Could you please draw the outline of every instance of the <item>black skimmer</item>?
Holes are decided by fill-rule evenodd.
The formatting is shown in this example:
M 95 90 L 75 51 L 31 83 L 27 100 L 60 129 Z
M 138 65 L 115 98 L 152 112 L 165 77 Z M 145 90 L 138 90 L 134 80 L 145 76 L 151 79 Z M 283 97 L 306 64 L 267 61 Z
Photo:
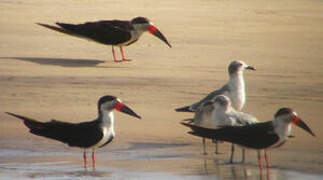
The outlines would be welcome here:
M 98 116 L 95 120 L 87 122 L 75 123 L 71 123 L 54 120 L 46 122 L 42 122 L 23 116 L 8 112 L 5 112 L 8 114 L 24 121 L 24 123 L 29 129 L 31 133 L 40 136 L 60 141 L 67 144 L 72 147 L 79 147 L 84 149 L 83 156 L 85 170 L 87 167 L 86 149 L 92 149 L 92 163 L 93 171 L 95 168 L 95 149 L 100 148 L 110 143 L 113 139 L 115 135 L 114 128 L 114 121 L 113 110 L 115 109 L 118 111 L 122 112 L 140 119 L 141 117 L 128 107 L 122 103 L 119 99 L 113 96 L 104 96 L 99 99 L 98 104 Z
M 194 119 L 187 119 L 184 121 L 189 121 L 195 125 L 202 127 L 213 129 L 217 129 L 226 126 L 235 126 L 239 125 L 241 126 L 256 123 L 258 122 L 257 118 L 250 114 L 238 111 L 235 110 L 231 105 L 231 101 L 227 96 L 223 95 L 219 95 L 208 101 L 202 104 L 195 113 Z M 232 143 L 230 161 L 228 162 L 233 163 L 234 146 Z M 205 138 L 202 138 L 203 148 L 204 154 L 206 154 L 205 145 Z M 218 153 L 218 147 L 217 142 L 218 141 L 214 140 L 216 144 L 216 153 Z M 243 162 L 245 158 L 245 154 L 243 149 L 242 160 Z
M 78 37 L 83 38 L 97 42 L 103 44 L 112 46 L 112 50 L 114 62 L 131 61 L 124 56 L 123 46 L 127 46 L 137 41 L 143 33 L 147 31 L 157 37 L 171 47 L 170 43 L 169 43 L 165 37 L 147 18 L 143 17 L 135 17 L 131 21 L 119 20 L 109 20 L 92 22 L 88 22 L 81 24 L 77 24 L 55 23 L 59 26 L 54 26 L 46 24 L 38 23 L 37 24 L 42 26 L 59 32 Z M 122 57 L 122 60 L 117 60 L 116 55 L 114 50 L 114 46 L 119 46 Z
M 175 109 L 175 111 L 180 112 L 195 112 L 201 104 L 212 99 L 213 98 L 218 95 L 222 95 L 223 94 L 230 98 L 232 105 L 236 110 L 240 111 L 243 107 L 245 103 L 246 99 L 245 90 L 245 84 L 243 74 L 244 70 L 256 70 L 254 67 L 250 66 L 245 63 L 241 61 L 232 61 L 229 66 L 228 68 L 229 74 L 229 81 L 223 86 L 219 89 L 212 92 L 205 97 L 199 101 L 191 105 Z
M 291 124 L 295 124 L 312 135 L 315 136 L 311 129 L 298 117 L 296 112 L 289 108 L 280 108 L 274 116 L 274 120 L 265 122 L 252 124 L 243 126 L 225 126 L 221 128 L 217 129 L 213 129 L 196 126 L 197 125 L 182 122 L 182 124 L 193 129 L 189 133 L 196 136 L 225 141 L 240 145 L 244 147 L 258 150 L 258 155 L 259 167 L 262 168 L 261 156 L 260 155 L 260 150 L 264 149 L 265 153 L 266 166 L 270 167 L 269 159 L 267 154 L 267 150 L 271 148 L 275 148 L 279 147 L 285 143 L 291 137 Z

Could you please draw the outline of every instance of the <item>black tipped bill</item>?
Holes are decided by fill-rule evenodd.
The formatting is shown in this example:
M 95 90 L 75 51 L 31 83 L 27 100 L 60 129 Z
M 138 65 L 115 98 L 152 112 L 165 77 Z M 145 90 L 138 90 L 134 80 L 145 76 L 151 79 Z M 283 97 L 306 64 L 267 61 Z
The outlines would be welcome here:
M 294 124 L 301 128 L 309 133 L 313 136 L 315 137 L 316 136 L 312 131 L 305 123 L 305 122 L 301 120 L 301 119 L 297 117 L 298 118 L 294 118 L 293 123 L 294 121 Z
M 246 69 L 251 70 L 256 70 L 256 68 L 252 66 L 247 66 Z
M 164 42 L 171 48 L 172 47 L 165 37 L 156 27 L 151 25 L 148 29 L 150 33 L 157 37 Z
M 138 115 L 131 109 L 127 106 L 120 102 L 115 105 L 116 110 L 117 110 L 124 113 L 129 115 L 132 116 L 136 117 L 136 118 L 140 119 L 142 118 Z

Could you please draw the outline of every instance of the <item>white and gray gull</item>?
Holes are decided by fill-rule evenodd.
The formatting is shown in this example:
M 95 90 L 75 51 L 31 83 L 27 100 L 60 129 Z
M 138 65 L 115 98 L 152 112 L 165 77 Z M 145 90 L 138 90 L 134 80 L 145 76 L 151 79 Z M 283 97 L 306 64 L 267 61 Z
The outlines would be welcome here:
M 210 100 L 216 96 L 219 95 L 225 95 L 230 98 L 233 108 L 234 108 L 239 111 L 242 109 L 245 103 L 246 99 L 245 87 L 245 83 L 243 75 L 244 70 L 256 70 L 256 68 L 252 66 L 250 66 L 245 63 L 241 61 L 232 61 L 229 66 L 228 68 L 229 74 L 229 79 L 227 83 L 219 89 L 212 92 L 205 97 L 199 101 L 188 106 L 183 107 L 175 109 L 178 112 L 194 112 L 204 103 Z

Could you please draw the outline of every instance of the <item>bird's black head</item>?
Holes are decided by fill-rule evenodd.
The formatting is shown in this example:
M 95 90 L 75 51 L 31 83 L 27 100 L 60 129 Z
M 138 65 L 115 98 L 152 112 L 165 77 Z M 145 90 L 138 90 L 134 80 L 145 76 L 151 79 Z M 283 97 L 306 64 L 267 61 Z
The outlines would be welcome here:
M 293 113 L 294 111 L 290 108 L 282 107 L 284 108 L 280 108 L 275 114 L 274 117 L 276 118 L 283 115 L 287 115 Z
M 132 25 L 133 24 L 149 24 L 149 22 L 150 22 L 148 18 L 142 17 L 137 17 L 131 20 Z
M 100 109 L 101 105 L 107 102 L 111 102 L 117 99 L 116 97 L 108 95 L 101 97 L 98 102 L 98 109 Z
M 290 108 L 289 108 L 283 107 L 285 108 L 281 108 L 274 114 L 275 119 L 281 121 L 283 123 L 292 123 L 296 125 L 309 133 L 313 136 L 315 136 L 315 135 L 305 122 L 300 118 L 298 117 L 297 113 Z
M 121 100 L 114 96 L 107 95 L 102 97 L 101 97 L 98 102 L 98 110 L 99 114 L 101 114 L 105 111 L 109 112 L 115 109 L 118 111 L 122 112 L 140 119 L 141 117 L 134 112 L 134 111 L 124 104 L 123 104 Z

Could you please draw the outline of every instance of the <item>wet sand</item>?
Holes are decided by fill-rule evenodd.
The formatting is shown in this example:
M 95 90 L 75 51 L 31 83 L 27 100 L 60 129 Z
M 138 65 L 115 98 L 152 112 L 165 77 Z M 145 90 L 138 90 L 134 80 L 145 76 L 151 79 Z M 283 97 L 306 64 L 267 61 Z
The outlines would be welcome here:
M 270 159 L 273 167 L 270 171 L 270 179 L 322 179 L 323 145 L 321 128 L 323 128 L 321 121 L 323 102 L 323 28 L 323 4 L 319 1 L 292 0 L 282 1 L 225 0 L 213 1 L 159 1 L 151 0 L 129 1 L 38 1 L 0 1 L 0 174 L 0 179 L 68 179 L 72 178 L 89 179 L 215 179 L 266 179 L 266 171 L 260 177 L 255 151 L 247 151 L 247 164 L 225 165 L 230 147 L 227 143 L 221 144 L 220 149 L 223 154 L 213 155 L 213 146 L 210 142 L 208 147 L 209 155 L 201 156 L 200 139 L 185 133 L 189 130 L 179 124 L 181 120 L 193 116 L 189 114 L 174 112 L 174 108 L 189 104 L 200 99 L 209 92 L 219 87 L 228 79 L 227 66 L 233 60 L 242 60 L 258 69 L 254 72 L 245 72 L 247 87 L 247 103 L 243 111 L 253 113 L 262 121 L 270 120 L 279 107 L 286 106 L 293 108 L 312 129 L 317 134 L 316 139 L 294 126 L 292 132 L 296 137 L 287 142 L 283 147 L 270 152 Z M 97 172 L 84 172 L 82 167 L 81 150 L 54 141 L 31 135 L 21 122 L 4 114 L 6 111 L 18 113 L 44 121 L 54 118 L 60 120 L 72 122 L 88 121 L 96 117 L 96 104 L 99 97 L 108 94 L 118 96 L 144 118 L 139 120 L 116 112 L 116 138 L 110 146 L 97 150 Z M 148 16 L 173 45 L 171 49 L 154 37 L 146 33 L 136 44 L 124 49 L 127 57 L 132 58 L 132 62 L 116 64 L 112 61 L 111 48 L 51 31 L 36 25 L 37 22 L 52 24 L 57 21 L 75 23 L 105 19 L 130 19 L 136 16 Z M 240 160 L 240 152 L 235 159 Z

